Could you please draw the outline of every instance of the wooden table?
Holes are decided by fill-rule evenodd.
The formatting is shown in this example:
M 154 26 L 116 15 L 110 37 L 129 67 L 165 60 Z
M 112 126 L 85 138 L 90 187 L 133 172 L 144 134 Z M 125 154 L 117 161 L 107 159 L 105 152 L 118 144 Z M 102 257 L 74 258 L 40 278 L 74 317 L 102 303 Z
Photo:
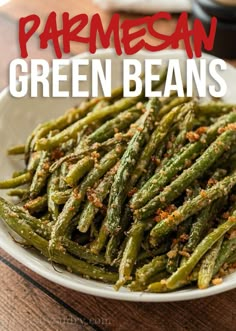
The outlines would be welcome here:
M 17 262 L 4 251 L 0 250 L 0 331 L 23 331 L 41 330 L 45 331 L 68 330 L 120 330 L 124 331 L 143 330 L 157 331 L 182 330 L 236 330 L 236 290 L 205 299 L 176 303 L 139 303 L 119 302 L 86 295 L 69 290 L 45 280 Z M 29 0 L 12 0 L 8 2 L 0 0 L 0 43 L 1 47 L 0 56 L 0 90 L 8 85 L 8 64 L 13 59 L 19 57 L 19 53 L 17 37 L 19 18 L 36 12 L 42 19 L 46 17 L 50 11 L 54 10 L 58 13 L 68 11 L 73 15 L 83 12 L 90 14 L 100 12 L 103 22 L 108 22 L 110 14 L 101 11 L 88 0 L 84 1 L 72 0 L 61 1 L 55 0 Z M 35 35 L 30 42 L 29 49 L 29 58 L 43 58 L 49 61 L 55 56 L 51 47 L 46 50 L 39 50 L 38 41 L 38 35 Z M 159 28 L 164 32 L 173 30 L 176 20 L 175 18 L 169 23 L 161 22 Z M 70 56 L 86 50 L 85 46 L 73 44 Z M 123 15 L 121 17 L 129 17 L 130 15 Z M 236 61 L 232 62 L 236 65 Z

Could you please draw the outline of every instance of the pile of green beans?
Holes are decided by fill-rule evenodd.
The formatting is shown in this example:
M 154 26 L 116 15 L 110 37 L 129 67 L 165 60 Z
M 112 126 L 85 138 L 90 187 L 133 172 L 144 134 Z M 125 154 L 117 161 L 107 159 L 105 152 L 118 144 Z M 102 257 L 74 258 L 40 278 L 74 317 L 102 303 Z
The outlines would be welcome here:
M 67 270 L 85 277 L 113 284 L 116 290 L 125 285 L 132 291 L 164 292 L 176 290 L 191 285 L 203 289 L 221 283 L 222 277 L 234 269 L 236 258 L 236 106 L 214 101 L 202 104 L 194 99 L 172 95 L 168 98 L 145 98 L 144 93 L 134 98 L 122 98 L 122 87 L 113 92 L 111 97 L 93 99 L 67 112 L 57 119 L 41 124 L 35 128 L 24 144 L 13 146 L 8 151 L 9 157 L 18 155 L 25 160 L 25 167 L 14 173 L 11 178 L 0 182 L 0 189 L 9 189 L 10 202 L 0 197 L 0 218 L 22 238 L 25 244 L 36 249 L 49 260 L 64 266 Z M 159 81 L 153 84 L 156 89 L 164 82 L 166 74 L 164 70 Z

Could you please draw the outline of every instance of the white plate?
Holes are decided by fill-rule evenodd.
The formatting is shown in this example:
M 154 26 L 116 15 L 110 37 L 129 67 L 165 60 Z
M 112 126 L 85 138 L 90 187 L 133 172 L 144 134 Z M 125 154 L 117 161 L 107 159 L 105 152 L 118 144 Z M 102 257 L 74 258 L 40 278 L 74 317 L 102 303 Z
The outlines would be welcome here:
M 236 273 L 226 277 L 221 285 L 211 287 L 205 290 L 194 289 L 186 289 L 171 293 L 157 294 L 147 293 L 131 292 L 124 288 L 118 292 L 114 291 L 113 287 L 99 282 L 85 279 L 76 275 L 71 274 L 65 271 L 59 273 L 41 256 L 23 248 L 12 240 L 4 223 L 0 221 L 0 246 L 7 252 L 23 264 L 35 272 L 52 281 L 68 288 L 89 294 L 98 296 L 120 300 L 151 302 L 164 302 L 194 299 L 208 296 L 223 292 L 232 289 L 236 287 Z M 22 163 L 13 158 L 7 157 L 5 152 L 7 148 L 15 144 L 24 142 L 26 137 L 38 123 L 57 116 L 70 107 L 78 103 L 78 100 L 70 98 L 55 99 L 53 98 L 31 98 L 27 97 L 20 99 L 16 99 L 10 96 L 7 89 L 0 94 L 0 136 L 1 148 L 0 152 L 1 168 L 0 174 L 2 179 L 9 177 L 14 170 L 18 169 Z M 77 57 L 90 59 L 97 58 L 111 58 L 113 61 L 112 71 L 114 80 L 114 86 L 121 85 L 121 74 L 120 70 L 122 57 L 116 56 L 112 50 L 100 50 L 94 55 L 86 53 L 80 55 Z M 165 51 L 154 54 L 154 53 L 141 52 L 132 57 L 142 60 L 146 58 L 161 58 L 165 60 L 172 58 L 180 59 L 184 65 L 186 57 L 184 52 L 180 51 Z M 222 74 L 228 85 L 228 91 L 225 100 L 229 102 L 236 102 L 236 70 L 228 64 L 227 70 Z M 68 66 L 62 69 L 62 72 L 70 76 L 70 69 Z M 203 55 L 208 61 L 214 58 L 208 55 Z M 65 83 L 64 88 L 69 87 L 70 83 Z M 84 88 L 89 83 L 84 83 Z M 3 197 L 5 193 L 1 191 Z

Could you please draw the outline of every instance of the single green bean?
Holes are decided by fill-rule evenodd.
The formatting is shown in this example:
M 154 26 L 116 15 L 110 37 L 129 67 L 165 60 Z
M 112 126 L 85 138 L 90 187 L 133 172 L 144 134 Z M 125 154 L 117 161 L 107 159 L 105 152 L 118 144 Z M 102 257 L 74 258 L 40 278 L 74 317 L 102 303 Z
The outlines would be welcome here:
M 213 275 L 214 268 L 216 259 L 220 250 L 222 243 L 223 238 L 220 238 L 214 245 L 206 254 L 203 258 L 201 264 L 198 276 L 198 286 L 201 290 L 202 289 L 208 288 Z
M 92 157 L 88 156 L 85 157 L 77 162 L 76 164 L 72 166 L 65 178 L 65 180 L 69 186 L 73 187 L 77 185 L 80 179 L 93 168 L 94 164 L 94 160 Z
M 21 175 L 17 177 L 11 178 L 7 180 L 1 181 L 0 184 L 0 189 L 6 189 L 15 188 L 22 185 L 26 184 L 30 182 L 32 178 L 32 173 L 30 172 L 26 172 L 26 173 Z
M 20 188 L 16 188 L 11 190 L 7 193 L 9 196 L 16 196 L 23 199 L 26 198 L 30 197 L 29 196 L 29 191 L 28 189 Z
M 109 193 L 114 177 L 115 173 L 117 170 L 118 164 L 112 169 L 111 169 L 97 187 L 93 194 L 94 198 L 92 196 L 91 201 L 87 201 L 83 210 L 80 215 L 78 223 L 78 227 L 77 227 L 79 231 L 84 233 L 88 231 L 89 228 L 93 221 L 96 214 L 102 206 L 101 206 L 103 201 Z
M 32 200 L 27 201 L 24 205 L 24 208 L 29 211 L 30 214 L 34 214 L 42 211 L 46 209 L 47 209 L 47 195 L 43 195 L 45 196 L 39 196 L 36 198 Z
M 65 204 L 70 197 L 72 192 L 72 189 L 68 189 L 65 191 L 58 191 L 52 192 L 51 197 L 54 202 L 55 203 L 59 205 L 61 205 Z
M 159 272 L 165 270 L 167 262 L 167 257 L 166 255 L 163 255 L 153 258 L 151 262 L 138 269 L 135 274 L 135 279 L 140 283 L 147 284 L 152 277 Z
M 230 256 L 232 253 L 236 248 L 236 238 L 232 238 L 234 239 L 225 239 L 221 247 L 220 251 L 218 255 L 214 266 L 213 275 L 214 275 L 218 273 L 220 269 Z
M 30 197 L 33 198 L 37 197 L 47 185 L 47 180 L 50 174 L 49 171 L 51 161 L 49 152 L 43 151 L 41 155 L 41 157 L 38 166 L 34 175 L 32 181 L 30 188 Z
M 50 177 L 47 186 L 47 198 L 48 210 L 50 214 L 53 221 L 56 221 L 58 217 L 59 213 L 59 207 L 55 202 L 52 197 L 52 195 L 53 193 L 58 191 L 59 187 L 59 172 L 57 171 L 50 175 Z
M 8 149 L 7 151 L 8 155 L 15 155 L 24 154 L 25 150 L 25 145 L 17 145 L 15 146 L 14 146 Z

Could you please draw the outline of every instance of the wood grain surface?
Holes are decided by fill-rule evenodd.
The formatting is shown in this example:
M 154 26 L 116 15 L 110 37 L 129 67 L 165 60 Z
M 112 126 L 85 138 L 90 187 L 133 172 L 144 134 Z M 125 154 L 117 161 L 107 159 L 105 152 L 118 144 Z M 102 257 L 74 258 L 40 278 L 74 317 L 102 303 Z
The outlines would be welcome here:
M 117 331 L 147 331 L 183 331 L 195 331 L 236 330 L 236 290 L 212 297 L 192 301 L 175 303 L 138 303 L 122 302 L 90 296 L 66 289 L 42 278 L 19 263 L 2 250 L 0 251 L 0 331 L 55 331 L 60 330 Z M 5 3 L 0 0 L 0 90 L 8 85 L 8 64 L 13 59 L 19 57 L 18 39 L 18 21 L 20 17 L 35 13 L 39 15 L 43 21 L 53 9 L 59 14 L 68 10 L 72 16 L 84 12 L 90 15 L 99 12 L 104 23 L 108 23 L 111 14 L 102 11 L 93 4 L 91 0 L 60 0 L 13 0 Z M 43 51 L 39 49 L 38 35 L 36 34 L 29 43 L 29 58 L 44 58 L 50 62 L 55 56 L 51 46 Z M 158 29 L 164 33 L 170 33 L 174 28 L 177 16 L 169 23 L 159 22 Z M 72 44 L 71 56 L 87 50 L 85 45 Z M 131 15 L 122 13 L 122 18 L 131 17 Z M 230 63 L 236 66 L 236 60 Z M 39 30 L 42 31 L 43 24 Z

